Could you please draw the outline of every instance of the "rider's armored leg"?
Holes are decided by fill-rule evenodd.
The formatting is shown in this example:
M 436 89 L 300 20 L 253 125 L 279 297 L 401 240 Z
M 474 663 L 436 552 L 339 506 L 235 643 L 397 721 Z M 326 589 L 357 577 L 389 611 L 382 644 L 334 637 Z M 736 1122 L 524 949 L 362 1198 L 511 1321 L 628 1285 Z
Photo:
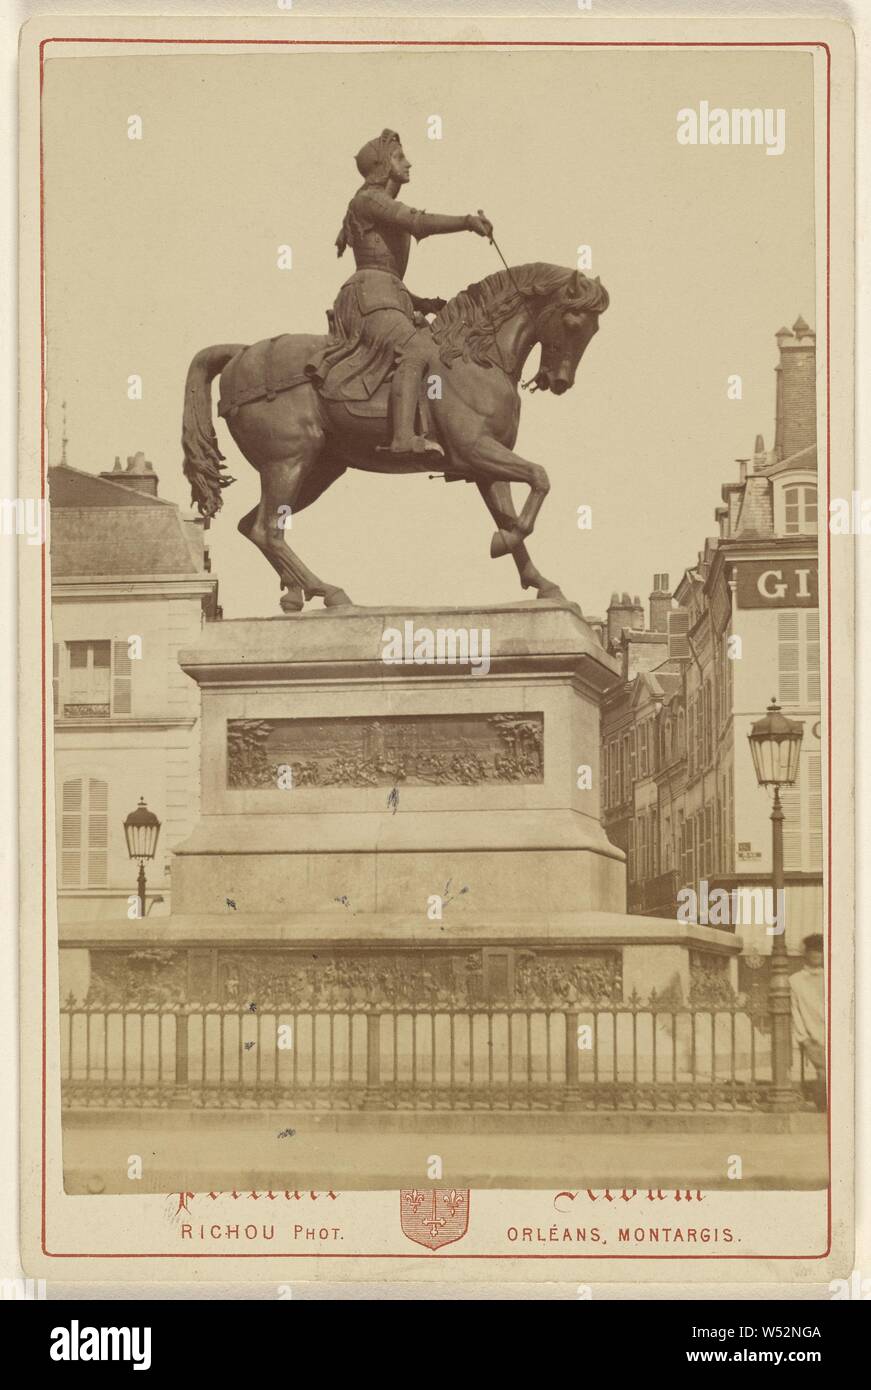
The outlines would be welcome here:
M 443 451 L 437 443 L 415 433 L 415 418 L 422 379 L 427 367 L 432 346 L 424 332 L 418 332 L 402 347 L 399 361 L 394 374 L 391 391 L 391 402 L 393 417 L 393 436 L 390 451 L 395 454 L 431 454 L 437 457 L 443 457 Z

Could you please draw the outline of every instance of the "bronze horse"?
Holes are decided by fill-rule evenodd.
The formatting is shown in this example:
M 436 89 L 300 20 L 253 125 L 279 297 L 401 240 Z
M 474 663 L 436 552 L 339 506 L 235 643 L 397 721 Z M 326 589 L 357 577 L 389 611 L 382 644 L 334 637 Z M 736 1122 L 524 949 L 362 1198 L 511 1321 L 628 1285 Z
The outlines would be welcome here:
M 523 364 L 536 342 L 542 349 L 532 388 L 562 394 L 573 385 L 577 366 L 610 300 L 604 287 L 575 270 L 533 262 L 491 275 L 452 298 L 432 322 L 433 356 L 426 402 L 429 429 L 444 449 L 444 478 L 474 482 L 497 525 L 490 556 L 513 555 L 523 589 L 535 588 L 540 599 L 562 598 L 558 585 L 540 575 L 524 545 L 550 486 L 545 468 L 513 453 L 520 417 L 519 385 Z M 225 472 L 212 419 L 210 382 L 221 373 L 222 411 L 236 445 L 261 476 L 261 502 L 238 523 L 238 529 L 262 551 L 280 577 L 284 612 L 299 611 L 306 601 L 321 595 L 327 608 L 351 604 L 346 592 L 312 574 L 287 544 L 286 519 L 307 507 L 349 467 L 366 471 L 417 472 L 416 464 L 396 464 L 379 447 L 389 441 L 385 409 L 376 400 L 360 409 L 353 403 L 325 399 L 304 372 L 305 362 L 325 341 L 321 336 L 289 335 L 260 345 L 212 345 L 195 354 L 187 374 L 182 437 L 184 471 L 200 514 L 212 518 L 222 506 L 222 489 L 234 480 Z M 510 483 L 524 483 L 531 489 L 518 516 L 511 495 Z M 432 471 L 431 454 L 418 468 Z

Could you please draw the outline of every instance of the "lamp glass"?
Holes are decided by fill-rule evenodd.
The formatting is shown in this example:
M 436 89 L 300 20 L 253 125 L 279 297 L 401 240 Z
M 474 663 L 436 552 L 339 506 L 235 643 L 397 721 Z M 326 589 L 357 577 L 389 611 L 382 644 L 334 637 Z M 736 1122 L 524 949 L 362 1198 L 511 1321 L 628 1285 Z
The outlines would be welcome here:
M 788 785 L 794 783 L 798 775 L 803 726 L 801 722 L 790 720 L 781 714 L 779 708 L 773 703 L 769 708 L 766 717 L 754 723 L 749 738 L 757 780 L 762 785 Z
M 161 824 L 156 815 L 147 809 L 144 800 L 140 800 L 137 809 L 128 815 L 124 823 L 124 829 L 128 852 L 131 859 L 145 860 L 154 858 Z

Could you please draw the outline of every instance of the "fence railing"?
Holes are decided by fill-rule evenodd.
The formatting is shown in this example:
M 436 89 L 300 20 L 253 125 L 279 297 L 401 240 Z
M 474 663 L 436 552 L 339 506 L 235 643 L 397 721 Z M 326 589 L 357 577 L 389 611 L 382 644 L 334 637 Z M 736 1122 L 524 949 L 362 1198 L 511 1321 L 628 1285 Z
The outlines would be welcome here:
M 79 1003 L 70 996 L 61 1010 L 62 1095 L 66 1106 L 222 1108 L 302 1108 L 332 1110 L 579 1110 L 700 1111 L 765 1109 L 772 1082 L 767 1015 L 742 1000 L 701 1005 L 632 999 L 594 1003 L 481 1001 L 458 1007 L 438 1001 L 366 1003 L 350 992 L 304 1006 L 297 1000 L 282 1004 L 119 1002 Z

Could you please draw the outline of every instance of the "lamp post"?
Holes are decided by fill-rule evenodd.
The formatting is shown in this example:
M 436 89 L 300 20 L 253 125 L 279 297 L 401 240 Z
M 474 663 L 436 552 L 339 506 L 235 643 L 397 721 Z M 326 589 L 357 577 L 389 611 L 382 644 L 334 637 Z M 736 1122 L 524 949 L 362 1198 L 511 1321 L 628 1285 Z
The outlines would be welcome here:
M 785 917 L 781 918 L 779 908 L 784 900 L 783 829 L 784 816 L 780 796 L 780 786 L 793 784 L 797 779 L 804 723 L 787 719 L 773 696 L 764 718 L 754 722 L 748 735 L 758 784 L 773 787 L 772 832 L 772 882 L 777 928 L 772 941 L 768 1001 L 772 1024 L 772 1109 L 787 1110 L 792 1103 L 793 1093 L 790 1080 L 791 1058 L 791 1009 Z
M 144 798 L 140 798 L 137 808 L 127 816 L 123 824 L 129 858 L 138 860 L 139 866 L 137 885 L 141 919 L 146 916 L 146 888 L 145 861 L 154 859 L 161 824 L 157 816 L 147 808 Z

